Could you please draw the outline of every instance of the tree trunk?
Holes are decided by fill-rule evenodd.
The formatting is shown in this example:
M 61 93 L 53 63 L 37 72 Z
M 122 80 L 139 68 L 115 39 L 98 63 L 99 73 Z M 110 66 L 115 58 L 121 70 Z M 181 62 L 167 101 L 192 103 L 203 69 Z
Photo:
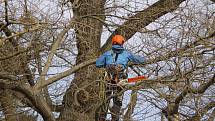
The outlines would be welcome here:
M 58 120 L 61 121 L 85 121 L 89 120 L 90 121 L 95 120 L 95 111 L 97 107 L 98 101 L 99 103 L 98 93 L 97 82 L 94 81 L 97 79 L 98 69 L 96 69 L 95 65 L 90 65 L 76 72 L 74 79 L 69 89 L 67 90 L 63 100 L 64 107 L 60 115 Z M 78 23 L 75 28 L 76 32 L 76 38 L 77 42 L 78 52 L 76 63 L 78 64 L 87 60 L 92 59 L 98 56 L 100 47 L 100 41 L 102 29 L 102 22 L 100 21 L 104 21 L 104 16 L 93 16 L 97 18 L 96 20 L 92 15 L 101 14 L 105 15 L 104 14 L 104 8 L 105 0 L 91 0 L 83 1 L 85 0 L 80 0 L 80 3 L 79 3 L 81 7 L 73 10 Z M 89 16 L 86 18 L 82 17 L 84 16 Z

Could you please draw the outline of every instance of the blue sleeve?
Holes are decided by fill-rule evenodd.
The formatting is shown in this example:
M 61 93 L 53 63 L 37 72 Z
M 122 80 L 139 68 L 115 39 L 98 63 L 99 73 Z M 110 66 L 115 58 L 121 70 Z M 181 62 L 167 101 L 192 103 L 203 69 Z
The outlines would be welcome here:
M 134 63 L 139 64 L 144 63 L 145 62 L 145 58 L 140 56 L 135 55 L 131 53 L 129 53 L 129 60 Z
M 104 54 L 102 55 L 98 58 L 97 57 L 96 63 L 96 67 L 102 68 L 100 67 L 105 67 L 105 55 Z

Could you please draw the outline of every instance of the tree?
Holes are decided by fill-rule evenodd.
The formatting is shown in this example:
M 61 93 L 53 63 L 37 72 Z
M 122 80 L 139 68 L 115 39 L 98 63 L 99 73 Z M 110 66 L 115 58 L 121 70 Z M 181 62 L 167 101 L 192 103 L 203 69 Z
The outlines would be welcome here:
M 10 121 L 20 119 L 33 120 L 37 120 L 38 118 L 34 111 L 41 116 L 46 121 L 72 121 L 95 120 L 96 112 L 101 103 L 99 84 L 100 70 L 96 68 L 94 64 L 96 57 L 110 48 L 111 44 L 111 37 L 115 34 L 123 34 L 128 41 L 126 47 L 130 50 L 146 56 L 147 60 L 145 64 L 129 69 L 130 73 L 144 73 L 142 67 L 146 70 L 149 80 L 137 84 L 132 86 L 128 86 L 125 90 L 132 90 L 132 97 L 122 117 L 125 120 L 131 120 L 144 113 L 143 118 L 152 117 L 152 112 L 148 113 L 147 107 L 157 113 L 156 117 L 162 117 L 171 120 L 192 120 L 209 119 L 213 120 L 214 112 L 214 101 L 213 97 L 214 79 L 214 25 L 214 0 L 209 1 L 197 0 L 169 0 L 145 1 L 147 2 L 132 0 L 128 1 L 104 0 L 96 0 L 44 1 L 45 2 L 27 0 L 19 1 L 11 1 L 5 0 L 1 3 L 0 36 L 0 69 L 0 79 L 2 119 Z M 102 33 L 110 35 L 101 47 Z M 135 109 L 143 101 L 142 112 L 136 114 Z M 132 37 L 139 37 L 136 45 Z M 133 7 L 141 6 L 140 10 Z M 193 2 L 199 3 L 193 6 Z M 197 6 L 201 8 L 196 10 Z

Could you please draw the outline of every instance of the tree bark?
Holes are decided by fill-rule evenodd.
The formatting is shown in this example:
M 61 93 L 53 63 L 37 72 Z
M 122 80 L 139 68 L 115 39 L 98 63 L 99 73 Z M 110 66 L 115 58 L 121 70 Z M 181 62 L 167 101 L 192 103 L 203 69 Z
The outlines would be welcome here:
M 2 91 L 1 94 L 0 100 L 2 108 L 3 108 L 3 111 L 5 116 L 5 120 L 8 121 L 16 121 L 16 107 L 14 102 L 12 101 L 15 99 L 13 99 L 11 90 L 6 89 Z
M 99 101 L 98 98 L 98 90 L 96 83 L 92 83 L 97 79 L 98 70 L 94 65 L 90 65 L 79 70 L 75 73 L 75 76 L 70 87 L 66 92 L 64 96 L 63 101 L 64 107 L 59 117 L 58 121 L 85 121 L 89 120 L 90 121 L 95 120 L 95 110 Z M 101 14 L 104 15 L 104 8 L 105 0 L 91 0 L 83 1 L 85 0 L 80 0 L 78 4 L 82 7 L 76 8 L 73 10 L 74 14 L 77 19 L 78 24 L 77 24 L 75 29 L 76 31 L 76 36 L 78 52 L 76 63 L 77 64 L 79 64 L 90 59 L 93 59 L 97 57 L 99 52 L 100 46 L 100 41 L 103 23 L 102 25 L 102 22 L 96 19 L 90 17 L 84 18 L 81 17 L 90 15 L 89 16 L 97 14 Z M 99 19 L 103 21 L 105 20 L 104 16 L 100 16 Z

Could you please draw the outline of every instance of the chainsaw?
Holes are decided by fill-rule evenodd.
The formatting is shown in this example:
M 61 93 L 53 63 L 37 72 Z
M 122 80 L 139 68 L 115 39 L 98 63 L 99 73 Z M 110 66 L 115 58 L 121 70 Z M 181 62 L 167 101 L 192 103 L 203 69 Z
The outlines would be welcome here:
M 145 76 L 136 76 L 138 77 L 134 77 L 125 79 L 121 79 L 117 84 L 119 86 L 123 86 L 137 82 L 146 80 L 148 78 Z

